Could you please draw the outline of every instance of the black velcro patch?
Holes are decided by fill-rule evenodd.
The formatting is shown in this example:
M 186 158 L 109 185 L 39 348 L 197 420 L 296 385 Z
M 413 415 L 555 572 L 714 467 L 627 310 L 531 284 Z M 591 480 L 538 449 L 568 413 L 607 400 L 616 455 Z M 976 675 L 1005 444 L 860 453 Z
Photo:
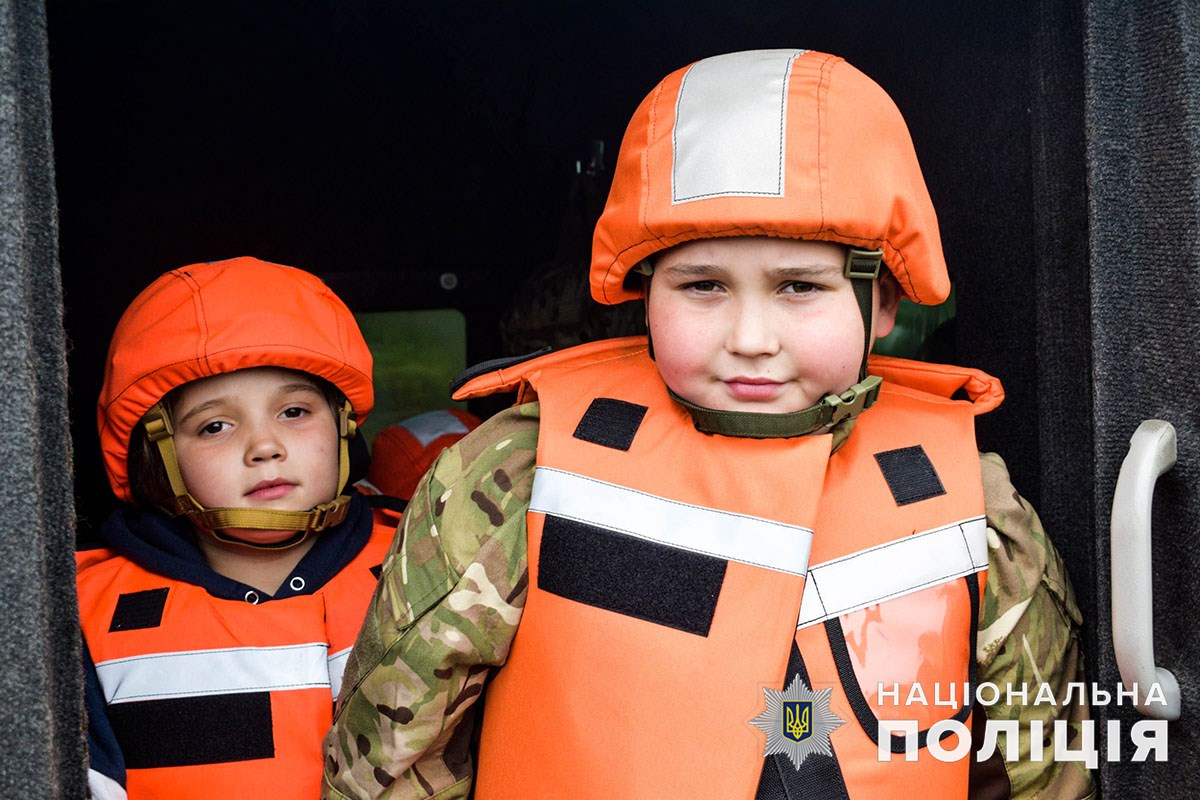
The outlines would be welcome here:
M 540 546 L 537 584 L 542 590 L 582 603 L 698 635 L 707 636 L 727 567 L 725 560 L 680 549 L 575 521 L 547 515 Z
M 945 489 L 937 473 L 922 447 L 917 445 L 878 453 L 875 457 L 898 507 L 945 494 Z
M 611 398 L 596 398 L 592 402 L 578 424 L 573 434 L 575 438 L 607 447 L 628 451 L 649 407 Z
M 254 692 L 123 703 L 108 705 L 107 712 L 129 769 L 144 769 L 233 762 L 275 757 L 269 692 Z
M 120 594 L 110 624 L 109 632 L 152 628 L 160 626 L 169 588 L 163 588 Z

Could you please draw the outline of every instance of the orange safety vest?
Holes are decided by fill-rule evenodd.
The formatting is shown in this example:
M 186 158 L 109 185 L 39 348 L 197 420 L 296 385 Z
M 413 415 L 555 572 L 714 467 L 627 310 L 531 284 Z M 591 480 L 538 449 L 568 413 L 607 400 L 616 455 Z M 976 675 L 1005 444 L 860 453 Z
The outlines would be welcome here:
M 372 537 L 352 561 L 317 591 L 256 604 L 257 597 L 235 600 L 213 597 L 202 587 L 157 575 L 116 554 L 100 559 L 94 551 L 79 553 L 78 587 L 83 631 L 126 764 L 128 797 L 185 800 L 225 797 L 318 798 L 323 764 L 321 741 L 330 725 L 344 667 L 377 581 L 378 571 L 397 526 L 397 516 L 377 509 Z
M 477 798 L 754 798 L 764 771 L 765 735 L 751 722 L 765 713 L 767 688 L 778 693 L 799 672 L 811 690 L 831 689 L 830 709 L 842 722 L 830 735 L 837 769 L 848 797 L 966 797 L 969 757 L 946 763 L 931 756 L 923 733 L 915 762 L 886 738 L 883 748 L 901 752 L 881 762 L 878 719 L 915 720 L 922 731 L 949 717 L 970 725 L 963 690 L 972 670 L 979 601 L 987 565 L 983 498 L 973 416 L 1000 403 L 999 382 L 977 371 L 885 358 L 872 359 L 870 372 L 885 377 L 879 402 L 860 416 L 850 438 L 830 457 L 831 435 L 754 440 L 699 433 L 684 408 L 671 401 L 640 337 L 584 345 L 478 379 L 465 387 L 459 398 L 512 387 L 541 402 L 541 430 L 528 528 L 529 598 L 508 660 L 488 689 L 477 780 Z M 928 705 L 906 703 L 917 686 Z M 975 403 L 949 399 L 961 387 Z M 783 761 L 778 774 L 800 768 Z M 809 755 L 809 768 L 828 757 Z

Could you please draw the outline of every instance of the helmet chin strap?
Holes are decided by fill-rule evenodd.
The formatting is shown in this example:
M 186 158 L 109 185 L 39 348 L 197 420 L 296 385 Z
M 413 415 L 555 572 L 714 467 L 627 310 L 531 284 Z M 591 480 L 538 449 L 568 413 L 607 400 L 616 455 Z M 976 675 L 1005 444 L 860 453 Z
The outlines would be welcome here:
M 349 478 L 348 441 L 356 432 L 356 423 L 350 416 L 352 407 L 345 400 L 339 409 L 339 478 L 336 498 L 306 511 L 296 511 L 248 508 L 205 508 L 188 491 L 184 483 L 173 441 L 174 430 L 169 415 L 161 403 L 155 404 L 147 413 L 144 423 L 148 439 L 157 445 L 174 496 L 170 511 L 177 516 L 187 516 L 195 526 L 222 542 L 262 550 L 282 550 L 297 546 L 316 533 L 339 524 L 345 519 L 349 508 L 350 496 L 342 493 Z M 254 543 L 226 534 L 224 529 L 295 530 L 297 535 L 276 543 Z
M 870 350 L 874 300 L 873 289 L 882 265 L 882 250 L 869 251 L 849 248 L 843 273 L 850 279 L 863 322 L 864 344 L 857 382 L 840 395 L 830 394 L 808 408 L 786 413 L 766 413 L 709 409 L 689 402 L 668 389 L 670 396 L 688 410 L 697 429 L 703 432 L 743 438 L 790 438 L 816 433 L 832 433 L 834 437 L 833 450 L 837 450 L 849 435 L 859 414 L 876 403 L 883 378 L 866 375 L 867 363 Z M 636 269 L 649 277 L 653 269 L 648 262 L 642 262 Z M 646 281 L 646 290 L 648 294 L 650 281 Z M 653 358 L 652 342 L 649 356 Z
M 864 344 L 858 379 L 861 384 L 867 377 L 866 372 L 871 343 L 874 297 L 874 286 L 880 274 L 882 263 L 882 249 L 869 251 L 849 248 L 843 274 L 851 281 L 863 322 L 864 330 Z

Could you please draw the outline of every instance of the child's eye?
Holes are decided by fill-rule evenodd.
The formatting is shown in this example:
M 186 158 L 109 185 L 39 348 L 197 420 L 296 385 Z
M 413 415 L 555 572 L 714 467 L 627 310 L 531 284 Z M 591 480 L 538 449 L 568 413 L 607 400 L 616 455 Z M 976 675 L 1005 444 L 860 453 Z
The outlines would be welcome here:
M 818 287 L 814 284 L 801 281 L 794 281 L 786 284 L 781 288 L 783 292 L 789 294 L 807 294 L 817 291 Z
M 294 406 L 285 409 L 282 414 L 285 418 L 292 419 L 300 418 L 308 413 L 307 409 L 302 407 Z
M 698 281 L 683 285 L 685 290 L 701 293 L 709 293 L 717 291 L 720 287 L 715 281 Z
M 227 429 L 229 423 L 222 421 L 214 421 L 208 423 L 201 427 L 200 432 L 201 435 L 216 435 Z

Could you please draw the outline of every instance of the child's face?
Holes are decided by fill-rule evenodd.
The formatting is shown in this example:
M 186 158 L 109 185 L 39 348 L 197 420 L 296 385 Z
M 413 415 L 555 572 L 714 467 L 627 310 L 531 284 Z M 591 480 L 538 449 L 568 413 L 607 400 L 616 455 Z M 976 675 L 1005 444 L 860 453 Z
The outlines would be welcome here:
M 864 344 L 862 319 L 850 280 L 844 276 L 845 248 L 838 244 L 762 237 L 698 239 L 669 249 L 655 263 L 646 310 L 657 366 L 666 384 L 679 396 L 697 405 L 719 410 L 783 413 L 806 408 L 830 393 L 841 394 L 857 380 Z M 884 336 L 893 329 L 899 298 L 895 284 L 876 282 L 874 293 L 873 337 Z
M 191 494 L 205 507 L 240 507 L 304 511 L 334 498 L 338 479 L 339 436 L 333 410 L 319 386 L 303 372 L 263 366 L 197 380 L 182 387 L 173 411 L 177 455 L 184 482 Z M 242 540 L 266 544 L 292 537 L 293 531 L 238 530 L 232 533 Z

